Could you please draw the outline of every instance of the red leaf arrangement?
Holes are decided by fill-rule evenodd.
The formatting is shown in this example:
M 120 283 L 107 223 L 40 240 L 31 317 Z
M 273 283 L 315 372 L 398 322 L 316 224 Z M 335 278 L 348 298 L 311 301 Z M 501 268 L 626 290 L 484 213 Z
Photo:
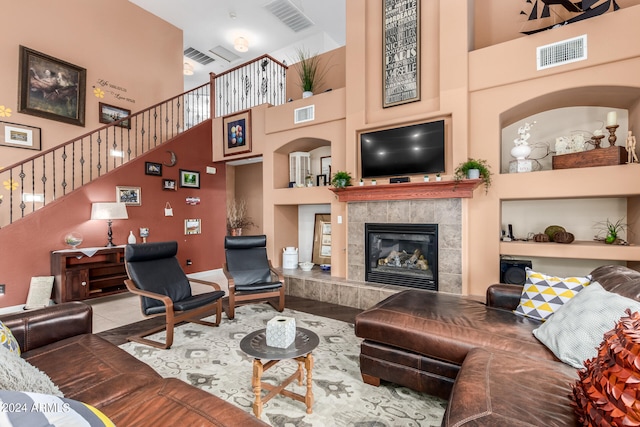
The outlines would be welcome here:
M 610 426 L 640 426 L 640 312 L 632 313 L 627 309 L 626 316 L 621 318 L 613 329 L 605 334 L 603 342 L 599 346 L 597 356 L 585 362 L 585 368 L 578 371 L 579 379 L 572 387 L 572 392 L 573 405 L 581 426 L 605 427 Z

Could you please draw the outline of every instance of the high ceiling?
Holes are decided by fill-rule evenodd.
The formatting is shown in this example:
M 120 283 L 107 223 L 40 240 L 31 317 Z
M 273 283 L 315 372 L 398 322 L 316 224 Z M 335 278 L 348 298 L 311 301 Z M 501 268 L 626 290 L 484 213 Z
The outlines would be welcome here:
M 266 53 L 278 60 L 284 60 L 289 64 L 296 62 L 296 49 L 301 48 L 311 53 L 322 53 L 345 45 L 345 18 L 346 0 L 187 0 L 180 2 L 173 0 L 129 0 L 133 3 L 183 30 L 184 38 L 184 49 L 193 48 L 215 61 L 205 65 L 185 55 L 184 61 L 193 66 L 194 74 L 190 76 L 185 76 L 185 89 L 190 89 L 208 81 L 208 73 L 212 72 L 217 74 L 258 57 Z M 296 18 L 294 24 L 306 23 L 309 27 L 295 31 L 268 9 L 276 9 L 286 17 Z M 248 52 L 239 52 L 234 49 L 234 40 L 241 36 L 248 41 Z M 222 56 L 211 53 L 212 49 L 217 50 Z M 237 57 L 232 59 L 224 49 Z

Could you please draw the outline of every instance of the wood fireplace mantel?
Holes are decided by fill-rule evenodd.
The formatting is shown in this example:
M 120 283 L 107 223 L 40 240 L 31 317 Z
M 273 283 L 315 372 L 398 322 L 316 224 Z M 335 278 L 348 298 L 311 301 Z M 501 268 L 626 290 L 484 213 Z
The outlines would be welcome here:
M 429 182 L 413 182 L 390 184 L 355 186 L 340 189 L 336 188 L 330 188 L 338 197 L 340 202 L 349 202 L 391 200 L 420 199 L 453 198 L 472 198 L 474 190 L 482 183 L 482 179 L 467 179 L 459 181 L 451 180 L 447 181 Z

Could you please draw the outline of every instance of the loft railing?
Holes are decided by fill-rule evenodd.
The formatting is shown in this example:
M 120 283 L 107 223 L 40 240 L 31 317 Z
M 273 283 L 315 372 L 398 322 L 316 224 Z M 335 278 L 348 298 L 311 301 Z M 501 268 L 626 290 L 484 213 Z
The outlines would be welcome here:
M 263 55 L 255 60 L 226 71 L 217 75 L 213 74 L 214 88 L 215 118 L 231 114 L 262 104 L 281 105 L 286 102 L 286 76 L 287 66 L 268 55 Z
M 15 164 L 0 169 L 0 228 L 10 224 L 130 161 L 187 130 L 211 118 L 211 111 L 215 109 L 216 117 L 233 113 L 264 103 L 279 105 L 285 103 L 286 85 L 286 66 L 266 55 L 217 76 L 212 73 L 210 82 L 182 94 L 121 119 Z

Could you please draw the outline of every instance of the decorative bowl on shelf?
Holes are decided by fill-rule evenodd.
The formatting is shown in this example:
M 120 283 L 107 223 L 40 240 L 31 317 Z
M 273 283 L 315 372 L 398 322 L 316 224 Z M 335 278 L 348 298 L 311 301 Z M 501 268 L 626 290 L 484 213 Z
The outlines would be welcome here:
M 311 271 L 311 270 L 315 264 L 312 262 L 303 262 L 299 263 L 300 268 L 304 271 Z
M 79 233 L 75 232 L 71 232 L 64 237 L 64 242 L 72 248 L 74 249 L 78 246 L 83 242 L 83 236 Z
M 331 269 L 331 265 L 329 264 L 321 264 L 320 266 L 321 270 L 325 271 L 329 271 Z

